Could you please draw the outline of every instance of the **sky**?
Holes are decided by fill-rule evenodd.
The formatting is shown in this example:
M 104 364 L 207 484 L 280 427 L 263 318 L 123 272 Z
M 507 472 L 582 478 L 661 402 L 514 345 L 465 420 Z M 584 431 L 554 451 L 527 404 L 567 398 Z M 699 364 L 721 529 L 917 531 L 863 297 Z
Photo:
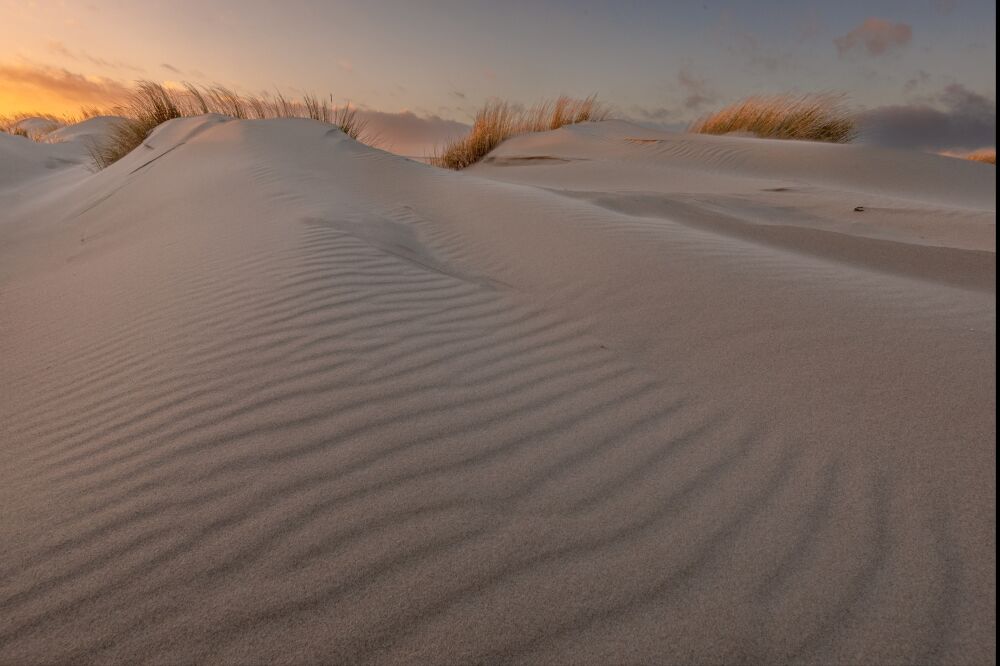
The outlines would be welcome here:
M 597 93 L 620 117 L 669 128 L 681 128 L 700 115 L 749 95 L 786 92 L 840 92 L 861 112 L 869 137 L 887 145 L 933 150 L 995 146 L 996 9 L 994 0 L 817 1 L 799 0 L 714 1 L 478 0 L 171 0 L 0 0 L 0 116 L 32 111 L 72 114 L 82 106 L 106 105 L 137 79 L 226 85 L 249 93 L 280 90 L 287 95 L 316 94 L 363 107 L 398 141 L 416 142 L 459 131 L 486 99 L 498 97 L 525 104 L 564 93 L 579 96 Z

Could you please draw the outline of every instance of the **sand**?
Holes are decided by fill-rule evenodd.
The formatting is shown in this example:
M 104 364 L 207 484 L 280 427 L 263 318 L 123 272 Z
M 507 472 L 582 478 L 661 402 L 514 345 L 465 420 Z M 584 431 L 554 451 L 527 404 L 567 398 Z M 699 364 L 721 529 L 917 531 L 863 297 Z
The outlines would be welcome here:
M 308 120 L 234 121 L 212 116 L 174 120 L 155 130 L 145 146 L 99 174 L 87 168 L 77 141 L 48 145 L 0 137 L 0 663 L 995 663 L 995 169 L 943 157 L 857 147 L 657 133 L 620 122 L 589 124 L 513 139 L 466 173 L 448 172 L 363 146 Z

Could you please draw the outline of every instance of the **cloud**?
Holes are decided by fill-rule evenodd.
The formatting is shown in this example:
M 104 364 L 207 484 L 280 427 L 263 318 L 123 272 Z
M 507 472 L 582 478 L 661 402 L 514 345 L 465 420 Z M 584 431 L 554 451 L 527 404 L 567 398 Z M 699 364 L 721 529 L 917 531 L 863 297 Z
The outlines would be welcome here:
M 632 105 L 628 110 L 631 118 L 644 124 L 673 129 L 686 126 L 704 107 L 717 101 L 719 96 L 706 80 L 692 73 L 689 63 L 683 63 L 676 73 L 676 85 L 667 84 L 665 93 L 668 98 L 678 100 L 676 104 L 669 103 L 659 106 L 648 107 L 639 105 Z
M 912 77 L 905 82 L 903 86 L 903 91 L 904 95 L 910 95 L 918 88 L 926 84 L 931 78 L 928 72 L 921 69 Z
M 645 107 L 638 105 L 634 105 L 630 107 L 630 112 L 639 118 L 644 120 L 661 122 L 662 121 L 670 121 L 676 117 L 676 110 L 669 107 Z
M 798 60 L 786 49 L 780 47 L 779 40 L 760 40 L 748 30 L 729 12 L 723 12 L 715 34 L 722 48 L 732 56 L 732 62 L 748 73 L 756 73 L 763 72 L 772 73 L 782 69 L 794 69 L 798 67 Z M 825 28 L 818 18 L 809 17 L 798 25 L 794 31 L 798 33 L 795 41 L 800 42 L 815 39 Z
M 710 88 L 705 80 L 697 77 L 690 73 L 687 68 L 683 67 L 678 71 L 678 83 L 684 93 L 683 106 L 689 110 L 696 110 L 705 105 L 716 101 L 717 95 Z
M 430 156 L 436 148 L 449 141 L 464 135 L 471 128 L 467 124 L 445 119 L 435 115 L 419 116 L 411 111 L 404 111 L 396 113 L 370 110 L 360 110 L 358 116 L 368 122 L 368 130 L 379 138 L 381 147 L 394 153 L 416 157 Z
M 53 53 L 75 60 L 79 59 L 77 55 L 68 49 L 62 42 L 56 41 L 48 41 L 47 46 L 48 50 Z
M 354 70 L 354 64 L 351 60 L 344 58 L 340 58 L 337 62 L 338 67 L 342 70 L 351 74 Z
M 912 27 L 905 23 L 893 23 L 887 20 L 873 17 L 869 17 L 861 24 L 844 35 L 834 39 L 838 54 L 842 57 L 858 49 L 864 49 L 870 56 L 879 56 L 885 54 L 898 47 L 906 46 L 912 39 Z
M 120 61 L 112 61 L 92 55 L 85 51 L 74 51 L 67 47 L 63 42 L 52 40 L 46 44 L 48 51 L 63 58 L 79 62 L 86 62 L 103 68 L 115 70 L 125 70 L 135 72 L 144 72 L 142 68 Z
M 182 71 L 176 67 L 168 63 L 160 63 L 160 67 L 174 73 L 183 75 Z
M 82 105 L 108 106 L 118 102 L 128 94 L 128 88 L 119 81 L 104 77 L 85 76 L 66 69 L 29 63 L 21 64 L 0 64 L 0 90 L 2 90 L 5 104 L 10 106 L 21 105 L 28 108 L 57 107 L 61 110 L 77 109 Z
M 996 144 L 996 102 L 959 84 L 951 84 L 927 101 L 906 105 L 892 105 L 875 108 L 861 114 L 859 120 L 862 130 L 862 137 L 866 142 L 889 147 L 935 151 L 952 150 L 970 150 Z
M 672 132 L 683 132 L 689 127 L 690 122 L 678 120 L 678 113 L 676 109 L 665 107 L 645 107 L 638 105 L 632 105 L 623 119 L 645 127 Z
M 958 5 L 958 0 L 930 0 L 931 7 L 938 13 L 945 15 L 951 14 Z

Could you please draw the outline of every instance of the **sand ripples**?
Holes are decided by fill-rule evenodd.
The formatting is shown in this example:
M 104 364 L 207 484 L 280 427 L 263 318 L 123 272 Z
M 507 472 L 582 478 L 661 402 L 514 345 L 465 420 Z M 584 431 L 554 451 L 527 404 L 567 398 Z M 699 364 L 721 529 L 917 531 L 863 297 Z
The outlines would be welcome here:
M 0 661 L 455 662 L 487 661 L 732 661 L 927 660 L 975 653 L 951 619 L 963 608 L 963 557 L 954 551 L 956 523 L 946 510 L 931 511 L 864 449 L 830 443 L 779 420 L 748 419 L 615 347 L 596 326 L 500 281 L 463 270 L 480 246 L 402 205 L 391 210 L 385 234 L 352 215 L 306 214 L 233 232 L 241 247 L 165 252 L 170 270 L 130 264 L 75 332 L 50 332 L 36 359 L 19 358 L 3 412 L 5 499 L 17 499 L 0 560 Z M 279 211 L 293 210 L 298 195 L 275 193 L 276 173 L 257 167 L 246 170 Z M 648 233 L 650 222 L 638 219 L 632 231 L 606 225 L 609 238 Z M 15 313 L 29 295 L 15 283 L 3 297 Z M 143 171 L 152 172 L 183 156 L 186 146 Z M 397 239 L 391 225 L 410 226 L 420 232 Z

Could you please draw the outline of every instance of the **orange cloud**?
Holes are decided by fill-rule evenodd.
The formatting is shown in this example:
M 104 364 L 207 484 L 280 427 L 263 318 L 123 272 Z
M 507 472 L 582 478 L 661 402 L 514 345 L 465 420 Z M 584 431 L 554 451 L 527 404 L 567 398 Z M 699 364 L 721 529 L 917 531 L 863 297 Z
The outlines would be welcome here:
M 844 35 L 833 40 L 840 57 L 856 49 L 862 48 L 867 51 L 869 55 L 876 56 L 883 55 L 893 48 L 902 46 L 910 42 L 912 38 L 912 27 L 905 23 L 893 23 L 887 20 L 873 17 L 868 17 L 863 23 Z
M 105 107 L 121 101 L 128 93 L 127 85 L 105 77 L 93 77 L 46 65 L 0 63 L 0 114 L 9 115 L 17 113 L 36 111 L 58 114 L 74 114 L 83 106 L 96 106 Z

